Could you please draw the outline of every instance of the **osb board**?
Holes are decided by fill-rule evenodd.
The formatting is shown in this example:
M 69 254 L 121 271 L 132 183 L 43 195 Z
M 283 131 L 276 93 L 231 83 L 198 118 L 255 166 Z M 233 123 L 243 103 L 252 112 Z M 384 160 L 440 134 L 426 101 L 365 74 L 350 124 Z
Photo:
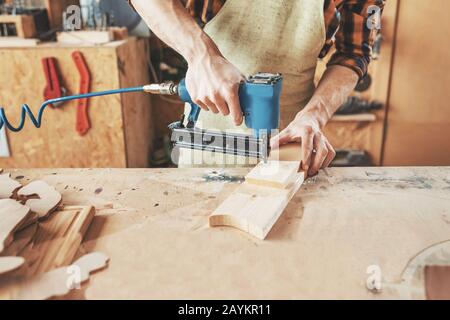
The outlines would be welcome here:
M 450 198 L 448 192 L 450 177 L 450 168 L 334 168 L 322 173 L 316 179 L 304 184 L 264 242 L 258 241 L 238 231 L 228 228 L 211 229 L 207 227 L 207 220 L 212 211 L 237 188 L 248 170 L 242 169 L 229 169 L 217 178 L 211 170 L 197 169 L 137 170 L 20 170 L 11 172 L 13 177 L 17 175 L 47 181 L 62 191 L 65 201 L 72 203 L 93 203 L 99 209 L 83 245 L 86 251 L 100 250 L 108 255 L 114 263 L 106 271 L 94 276 L 95 280 L 86 291 L 87 298 L 210 298 L 252 298 L 353 298 L 372 299 L 401 297 L 393 284 L 397 283 L 411 258 L 425 248 L 450 238 Z M 383 285 L 382 292 L 375 294 L 366 289 L 367 269 L 371 265 L 380 266 Z
M 397 37 L 392 74 L 392 83 L 391 87 L 384 159 L 384 165 L 450 165 L 450 113 L 449 94 L 450 71 L 448 67 L 448 62 L 450 58 L 450 46 L 442 44 L 442 39 L 439 35 L 444 29 L 448 40 L 450 23 L 445 11 L 440 8 L 449 6 L 447 0 L 436 0 L 431 7 L 422 1 L 416 0 L 409 1 L 401 0 L 399 6 Z M 416 32 L 410 32 L 410 27 L 413 23 Z
M 149 120 L 146 109 L 150 109 L 150 102 L 142 96 L 129 98 L 127 93 L 127 97 L 116 95 L 90 99 L 89 115 L 92 127 L 86 136 L 80 137 L 75 129 L 77 101 L 68 102 L 58 109 L 48 108 L 44 114 L 42 127 L 37 130 L 27 118 L 26 128 L 19 133 L 7 133 L 12 158 L 0 158 L 0 166 L 12 168 L 25 167 L 127 167 L 127 161 L 123 113 L 138 113 L 140 121 L 129 121 L 134 129 L 125 129 L 138 131 L 131 138 L 139 137 L 137 142 L 131 141 L 131 145 L 136 144 L 142 148 L 139 153 L 130 157 L 129 166 L 144 166 L 149 152 L 143 144 L 152 139 L 147 128 Z M 43 102 L 43 91 L 46 84 L 41 59 L 47 57 L 56 57 L 62 74 L 62 82 L 70 94 L 77 94 L 79 89 L 79 74 L 70 54 L 75 50 L 80 50 L 84 55 L 92 76 L 92 92 L 119 88 L 122 83 L 135 86 L 142 85 L 140 76 L 130 76 L 134 73 L 144 74 L 142 61 L 126 63 L 127 69 L 125 73 L 120 71 L 119 61 L 128 58 L 121 56 L 125 50 L 136 51 L 143 49 L 143 41 L 132 38 L 126 41 L 117 42 L 106 46 L 84 46 L 80 48 L 65 46 L 51 46 L 47 45 L 20 49 L 0 49 L 0 60 L 10 62 L 0 64 L 0 73 L 10 76 L 1 77 L 0 84 L 2 91 L 0 98 L 0 105 L 5 107 L 8 118 L 14 124 L 18 123 L 22 104 L 27 102 L 35 113 Z M 125 103 L 138 103 L 134 106 L 125 105 Z M 138 148 L 134 147 L 133 152 Z

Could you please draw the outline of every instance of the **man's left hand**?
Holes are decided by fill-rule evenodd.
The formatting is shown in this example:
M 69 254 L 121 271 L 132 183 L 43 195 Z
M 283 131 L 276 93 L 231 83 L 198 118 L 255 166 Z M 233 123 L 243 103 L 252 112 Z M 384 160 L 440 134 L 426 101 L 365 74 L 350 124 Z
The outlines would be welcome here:
M 336 152 L 323 133 L 322 133 L 319 122 L 316 115 L 312 112 L 302 111 L 296 117 L 289 125 L 276 136 L 271 139 L 271 148 L 276 149 L 280 146 L 292 142 L 296 142 L 301 143 L 301 153 L 300 157 L 301 161 L 301 169 L 306 172 L 307 172 L 309 177 L 317 175 L 320 169 L 328 167 L 336 155 Z

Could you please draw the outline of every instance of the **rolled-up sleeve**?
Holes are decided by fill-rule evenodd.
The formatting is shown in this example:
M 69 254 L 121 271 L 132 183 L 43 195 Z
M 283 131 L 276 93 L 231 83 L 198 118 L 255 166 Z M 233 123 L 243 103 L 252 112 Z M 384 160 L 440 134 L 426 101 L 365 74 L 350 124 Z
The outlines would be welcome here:
M 361 79 L 367 74 L 368 66 L 371 60 L 372 47 L 375 39 L 378 32 L 378 28 L 372 27 L 374 23 L 368 20 L 374 18 L 374 6 L 378 7 L 381 14 L 385 4 L 385 0 L 343 0 L 337 1 L 337 8 L 340 14 L 340 25 L 335 37 L 336 51 L 329 61 L 328 66 L 339 65 L 347 67 L 355 71 Z

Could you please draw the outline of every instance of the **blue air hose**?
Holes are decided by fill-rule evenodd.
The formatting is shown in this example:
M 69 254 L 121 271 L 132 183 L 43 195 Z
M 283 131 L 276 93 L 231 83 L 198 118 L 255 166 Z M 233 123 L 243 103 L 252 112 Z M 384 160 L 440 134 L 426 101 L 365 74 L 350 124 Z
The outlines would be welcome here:
M 135 87 L 104 91 L 100 92 L 77 95 L 70 96 L 53 99 L 44 102 L 38 111 L 36 118 L 28 105 L 24 104 L 22 107 L 22 111 L 20 121 L 17 127 L 13 126 L 8 120 L 3 107 L 0 107 L 0 131 L 4 126 L 14 132 L 18 132 L 22 130 L 25 124 L 26 119 L 27 115 L 31 120 L 33 124 L 36 128 L 40 128 L 42 124 L 43 113 L 48 105 L 60 103 L 73 100 L 96 97 L 117 94 L 136 92 L 145 92 L 143 85 L 142 87 Z

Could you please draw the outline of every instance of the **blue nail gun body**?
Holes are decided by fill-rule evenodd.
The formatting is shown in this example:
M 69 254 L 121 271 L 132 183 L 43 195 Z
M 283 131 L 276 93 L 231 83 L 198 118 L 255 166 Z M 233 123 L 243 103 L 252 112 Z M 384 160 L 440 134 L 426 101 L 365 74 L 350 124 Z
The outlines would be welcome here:
M 259 136 L 260 130 L 271 130 L 278 129 L 280 116 L 280 98 L 282 86 L 282 79 L 281 75 L 265 74 L 258 74 L 251 77 L 245 82 L 240 85 L 239 95 L 240 103 L 244 117 L 246 127 L 254 130 L 254 136 Z M 191 104 L 191 110 L 187 120 L 189 125 L 195 124 L 198 120 L 201 108 L 193 102 L 186 87 L 184 78 L 178 85 L 178 93 L 182 101 Z
M 233 134 L 209 130 L 202 130 L 195 127 L 201 111 L 200 107 L 193 102 L 186 87 L 184 79 L 178 85 L 167 83 L 147 88 L 147 92 L 162 94 L 177 94 L 182 101 L 190 104 L 191 108 L 186 124 L 184 116 L 181 120 L 170 125 L 172 132 L 172 140 L 174 147 L 194 149 L 260 158 L 266 161 L 269 153 L 269 141 L 271 131 L 279 128 L 280 110 L 280 99 L 282 87 L 282 76 L 278 74 L 259 73 L 250 77 L 240 85 L 239 94 L 240 103 L 244 117 L 246 126 L 254 131 L 252 135 L 238 134 Z

